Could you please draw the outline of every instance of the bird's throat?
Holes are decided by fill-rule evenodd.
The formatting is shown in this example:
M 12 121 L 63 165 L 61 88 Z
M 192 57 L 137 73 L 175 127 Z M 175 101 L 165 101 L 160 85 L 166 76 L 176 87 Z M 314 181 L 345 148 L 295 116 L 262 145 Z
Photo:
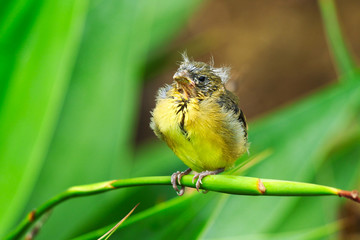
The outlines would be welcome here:
M 185 98 L 183 99 L 189 100 L 187 99 L 193 98 L 197 96 L 197 94 L 196 90 L 194 86 L 190 84 L 177 84 L 177 91 Z

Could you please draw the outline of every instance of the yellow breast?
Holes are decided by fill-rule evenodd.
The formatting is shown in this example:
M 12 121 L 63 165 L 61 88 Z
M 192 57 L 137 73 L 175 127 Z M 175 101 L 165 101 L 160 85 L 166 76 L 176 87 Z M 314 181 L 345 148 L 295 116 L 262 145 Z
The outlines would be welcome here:
M 192 98 L 182 102 L 181 98 L 169 98 L 159 99 L 153 113 L 153 124 L 163 139 L 181 160 L 189 167 L 198 172 L 206 170 L 215 170 L 221 168 L 229 168 L 242 153 L 246 152 L 247 147 L 244 137 L 244 131 L 242 126 L 232 114 L 223 110 L 216 102 L 211 99 L 205 99 L 200 102 L 196 99 Z

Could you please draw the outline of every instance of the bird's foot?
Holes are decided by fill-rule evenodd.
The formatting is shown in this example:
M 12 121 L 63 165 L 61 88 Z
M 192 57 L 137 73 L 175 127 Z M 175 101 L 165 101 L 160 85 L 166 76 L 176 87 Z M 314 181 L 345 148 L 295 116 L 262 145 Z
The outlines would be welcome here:
M 220 173 L 224 171 L 224 168 L 220 168 L 214 171 L 208 171 L 208 170 L 198 173 L 195 174 L 192 181 L 194 184 L 194 182 L 197 178 L 196 187 L 197 191 L 199 192 L 200 187 L 202 183 L 202 179 L 207 176 L 210 175 L 215 175 Z M 207 193 L 207 191 L 204 191 L 204 193 Z
M 183 186 L 181 186 L 181 178 L 185 175 L 189 174 L 192 170 L 193 169 L 189 168 L 188 169 L 182 172 L 178 171 L 172 174 L 171 178 L 171 182 L 174 189 L 179 196 L 181 196 L 183 195 L 185 191 L 185 187 Z M 179 185 L 182 187 L 180 189 L 176 186 Z

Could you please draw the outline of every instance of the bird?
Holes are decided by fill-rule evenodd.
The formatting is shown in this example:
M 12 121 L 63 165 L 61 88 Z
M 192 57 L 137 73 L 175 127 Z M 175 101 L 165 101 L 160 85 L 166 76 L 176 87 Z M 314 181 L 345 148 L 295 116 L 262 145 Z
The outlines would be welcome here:
M 181 178 L 193 171 L 197 172 L 193 178 L 193 183 L 197 179 L 195 186 L 198 192 L 204 177 L 221 173 L 231 168 L 239 157 L 248 151 L 248 127 L 244 113 L 239 107 L 239 98 L 224 87 L 229 78 L 229 67 L 223 67 L 215 68 L 213 60 L 208 63 L 192 60 L 184 52 L 179 67 L 173 77 L 173 82 L 159 89 L 156 98 L 156 104 L 151 113 L 150 127 L 158 138 L 166 142 L 175 154 L 189 168 L 184 171 L 177 171 L 171 175 L 171 184 L 179 196 L 184 195 L 185 189 L 181 184 Z M 180 190 L 177 185 L 181 186 Z

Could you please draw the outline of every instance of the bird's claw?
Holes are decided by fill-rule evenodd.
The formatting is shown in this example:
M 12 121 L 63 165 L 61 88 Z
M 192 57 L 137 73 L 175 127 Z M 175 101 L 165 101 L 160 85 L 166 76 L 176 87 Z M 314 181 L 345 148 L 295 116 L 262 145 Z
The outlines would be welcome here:
M 177 182 L 176 182 L 178 174 L 181 172 L 179 171 L 176 172 L 171 175 L 171 182 L 173 187 L 176 192 L 180 191 L 179 190 L 177 186 Z
M 215 175 L 224 171 L 224 168 L 221 168 L 214 171 L 208 171 L 208 170 L 198 173 L 195 174 L 192 180 L 192 184 L 197 179 L 196 185 L 196 189 L 199 193 L 199 190 L 202 184 L 203 184 L 202 181 L 203 178 L 210 175 Z M 202 192 L 205 193 L 209 192 L 206 190 Z
M 195 174 L 192 180 L 193 184 L 196 179 L 197 179 L 196 183 L 195 187 L 196 185 L 196 189 L 199 193 L 199 190 L 202 184 L 202 180 L 205 176 L 212 175 L 212 172 L 210 171 L 207 171 L 207 170 L 200 173 Z
M 181 196 L 183 195 L 185 191 L 185 187 L 183 186 L 181 186 L 181 179 L 183 176 L 188 174 L 192 171 L 191 170 L 190 168 L 182 172 L 178 171 L 172 174 L 171 178 L 171 182 L 174 189 L 179 196 Z M 182 187 L 179 189 L 177 185 L 179 185 Z
M 185 172 L 181 172 L 181 173 L 177 175 L 177 181 L 178 185 L 181 185 L 181 180 L 182 176 L 186 175 L 183 173 Z

